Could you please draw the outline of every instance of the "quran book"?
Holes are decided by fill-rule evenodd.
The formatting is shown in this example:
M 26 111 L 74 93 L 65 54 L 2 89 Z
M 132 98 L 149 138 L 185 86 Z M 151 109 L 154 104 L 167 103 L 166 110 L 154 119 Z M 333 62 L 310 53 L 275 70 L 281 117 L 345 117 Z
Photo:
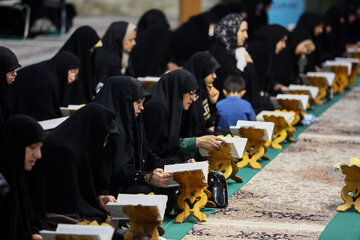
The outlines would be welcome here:
M 232 157 L 237 158 L 241 158 L 243 154 L 246 145 L 247 139 L 248 138 L 232 137 L 220 137 L 220 138 L 225 140 L 226 142 L 230 144 L 231 149 L 231 153 Z M 201 156 L 209 156 L 209 155 L 208 151 L 202 148 L 199 148 L 199 153 L 200 151 Z
M 331 72 L 309 72 L 308 71 L 307 76 L 322 77 L 325 77 L 327 81 L 328 85 L 328 86 L 332 86 L 332 84 L 335 78 L 335 73 Z
M 62 116 L 69 116 L 74 112 L 78 110 L 82 107 L 86 105 L 68 105 L 68 107 L 60 107 L 60 110 L 62 114 Z
M 282 117 L 284 117 L 285 121 L 289 124 L 293 121 L 295 117 L 295 113 L 291 112 L 286 112 L 268 111 L 261 111 L 256 117 L 257 120 L 260 121 L 264 121 L 264 115 Z
M 209 165 L 207 161 L 200 161 L 202 162 L 189 163 L 173 164 L 164 166 L 164 173 L 173 173 L 189 171 L 200 170 L 203 172 L 204 176 L 204 183 L 207 183 Z M 168 182 L 166 187 L 180 186 L 179 185 L 171 176 L 171 178 Z
M 56 118 L 48 120 L 40 121 L 38 122 L 42 127 L 44 130 L 45 131 L 50 130 L 55 128 L 68 118 L 69 117 L 63 117 L 59 118 Z
M 298 100 L 299 101 L 301 110 L 306 110 L 306 107 L 309 100 L 309 96 L 307 95 L 288 94 L 278 94 L 276 97 L 277 100 L 282 99 Z
M 83 240 L 81 239 L 87 240 L 91 239 L 92 240 L 111 240 L 115 229 L 110 226 L 104 226 L 86 225 L 64 224 L 58 224 L 56 231 L 52 231 L 44 230 L 40 231 L 40 233 L 44 240 L 55 240 L 60 236 L 67 236 L 72 237 L 76 236 L 76 239 Z
M 268 122 L 252 121 L 248 121 L 238 120 L 236 126 L 230 126 L 230 130 L 233 136 L 239 136 L 239 129 L 242 128 L 247 128 L 251 127 L 255 129 L 263 129 L 264 131 L 264 140 L 266 141 L 271 140 L 274 127 L 274 123 L 272 122 Z
M 289 84 L 289 91 L 294 90 L 304 90 L 309 92 L 312 99 L 315 99 L 319 91 L 319 88 L 315 86 L 298 85 L 291 84 L 290 86 Z

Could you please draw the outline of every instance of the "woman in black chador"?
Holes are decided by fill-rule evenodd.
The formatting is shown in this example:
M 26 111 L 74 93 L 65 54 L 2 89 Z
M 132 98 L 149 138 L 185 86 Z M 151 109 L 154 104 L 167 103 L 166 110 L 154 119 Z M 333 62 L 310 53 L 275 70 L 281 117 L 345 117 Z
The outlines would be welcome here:
M 163 174 L 162 170 L 165 163 L 165 160 L 158 157 L 152 152 L 146 140 L 141 111 L 143 110 L 143 102 L 150 98 L 150 94 L 145 89 L 144 85 L 136 79 L 129 77 L 124 76 L 120 77 L 113 77 L 109 78 L 104 86 L 93 101 L 103 105 L 113 110 L 116 114 L 117 126 L 120 132 L 114 142 L 117 149 L 117 158 L 114 159 L 111 177 L 110 191 L 115 195 L 120 192 L 125 193 L 148 193 L 152 192 L 159 193 L 162 191 L 159 187 L 163 187 L 169 178 L 169 174 Z
M 134 24 L 127 22 L 122 21 L 118 22 L 114 22 L 110 25 L 102 39 L 103 47 L 95 49 L 95 66 L 94 81 L 98 84 L 97 91 L 102 87 L 107 79 L 111 76 L 128 75 L 132 76 L 134 74 L 132 69 L 130 57 L 130 53 L 135 45 L 136 43 L 136 27 Z
M 17 81 L 15 81 L 11 94 L 13 103 L 13 109 L 15 113 L 27 114 L 39 121 L 54 118 L 61 117 L 60 106 L 68 106 L 71 86 L 75 79 L 81 64 L 79 60 L 73 53 L 65 51 L 61 51 L 52 58 L 52 59 L 28 66 L 19 70 L 18 72 Z
M 16 74 L 17 76 L 16 69 L 21 67 L 15 54 L 9 49 L 0 45 L 0 137 L 1 135 L 1 131 L 2 125 L 6 119 L 10 117 L 12 111 L 11 110 L 9 100 L 10 102 L 10 86 L 15 80 Z
M 269 93 L 273 91 L 273 89 L 280 90 L 281 86 L 274 83 L 273 74 L 274 68 L 279 60 L 279 54 L 286 46 L 288 31 L 287 29 L 277 24 L 274 24 L 261 27 L 254 33 L 253 39 L 248 45 L 248 50 L 251 55 L 254 62 L 260 89 L 265 93 Z
M 108 186 L 107 177 L 111 172 L 111 166 L 115 152 L 112 142 L 113 136 L 118 133 L 115 121 L 115 113 L 108 109 L 98 104 L 91 103 L 77 111 L 45 137 L 44 144 L 43 157 L 45 173 L 46 211 L 50 213 L 65 214 L 78 214 L 79 218 L 92 219 L 103 221 L 106 219 L 106 212 L 100 208 L 106 209 L 106 203 L 110 201 L 115 201 L 114 197 L 108 195 Z
M 93 53 L 96 47 L 101 46 L 100 38 L 96 32 L 92 27 L 88 26 L 82 26 L 75 30 L 70 37 L 59 51 L 68 51 L 74 53 L 79 59 L 81 63 L 81 71 L 79 72 L 77 80 L 73 83 L 72 89 L 70 95 L 69 104 L 82 104 L 89 103 L 92 99 L 95 94 L 95 89 L 96 85 L 93 81 L 94 79 L 93 75 L 94 69 L 93 64 Z
M 36 196 L 32 196 L 32 187 L 36 188 L 42 184 L 41 179 L 41 172 L 37 171 L 33 179 L 30 180 L 30 174 L 37 160 L 41 158 L 41 150 L 43 134 L 43 129 L 35 120 L 28 116 L 22 115 L 17 115 L 9 118 L 5 124 L 2 139 L 4 147 L 1 153 L 2 157 L 0 164 L 0 171 L 7 180 L 10 186 L 10 190 L 0 202 L 0 234 L 2 239 L 13 240 L 21 240 L 42 239 L 38 232 L 43 228 L 39 220 L 45 218 L 45 212 L 40 210 L 44 208 L 40 190 Z
M 199 88 L 199 99 L 193 103 L 189 109 L 183 112 L 183 117 L 182 121 L 180 137 L 184 138 L 187 137 L 198 137 L 213 132 L 216 124 L 216 103 L 219 96 L 219 92 L 213 85 L 213 83 L 216 78 L 215 70 L 221 66 L 212 55 L 206 52 L 197 52 L 187 62 L 183 68 L 191 72 L 196 77 Z

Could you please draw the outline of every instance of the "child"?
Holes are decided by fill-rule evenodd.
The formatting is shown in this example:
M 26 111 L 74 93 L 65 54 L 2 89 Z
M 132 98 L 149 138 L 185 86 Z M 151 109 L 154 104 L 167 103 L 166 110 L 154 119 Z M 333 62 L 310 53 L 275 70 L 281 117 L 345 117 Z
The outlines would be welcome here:
M 219 101 L 216 105 L 218 112 L 219 116 L 219 120 L 218 129 L 227 128 L 231 126 L 235 126 L 238 120 L 249 120 L 256 121 L 256 116 L 254 110 L 249 102 L 241 98 L 246 92 L 245 87 L 245 82 L 243 78 L 239 76 L 229 76 L 224 83 L 223 93 L 226 98 Z

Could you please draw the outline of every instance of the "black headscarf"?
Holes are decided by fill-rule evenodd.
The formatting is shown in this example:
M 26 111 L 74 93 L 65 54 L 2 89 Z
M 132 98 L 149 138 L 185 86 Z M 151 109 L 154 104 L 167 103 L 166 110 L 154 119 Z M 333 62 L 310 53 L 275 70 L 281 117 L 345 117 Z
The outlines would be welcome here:
M 139 34 L 141 33 L 151 26 L 156 25 L 160 25 L 167 29 L 169 29 L 170 26 L 168 21 L 165 15 L 161 10 L 155 9 L 150 9 L 143 14 L 139 20 L 137 26 L 137 33 Z
M 346 37 L 345 20 L 346 14 L 344 10 L 342 8 L 333 6 L 327 10 L 325 17 L 331 27 L 331 32 L 327 34 L 324 34 L 324 43 L 326 47 L 327 52 L 330 52 L 332 57 L 338 56 L 342 55 L 345 51 Z M 341 20 L 342 18 L 343 22 Z
M 188 59 L 195 53 L 199 51 L 207 51 L 210 47 L 213 42 L 213 38 L 209 34 L 209 28 L 210 24 L 218 22 L 218 18 L 216 14 L 212 12 L 208 11 L 192 17 L 186 22 L 174 31 L 170 45 L 169 54 L 170 61 L 177 63 L 178 65 L 183 66 Z
M 11 240 L 24 239 L 32 239 L 32 234 L 38 232 L 34 223 L 35 215 L 39 213 L 33 211 L 29 189 L 28 174 L 24 169 L 25 151 L 26 146 L 36 143 L 41 142 L 43 137 L 43 130 L 39 124 L 32 118 L 24 115 L 17 115 L 12 117 L 5 123 L 2 137 L 4 146 L 2 154 L 2 160 L 0 163 L 0 171 L 7 180 L 11 188 L 9 193 L 5 196 L 4 203 L 0 206 L 1 210 L 0 219 L 0 230 L 2 238 Z M 35 184 L 42 184 L 39 182 Z
M 122 76 L 123 77 L 110 77 L 104 86 L 96 96 L 94 102 L 100 103 L 116 112 L 117 118 L 117 126 L 120 133 L 116 139 L 115 143 L 118 152 L 117 157 L 113 162 L 113 169 L 111 179 L 111 184 L 110 191 L 114 194 L 121 192 L 123 187 L 138 184 L 143 184 L 145 174 L 152 171 L 158 167 L 163 168 L 164 162 L 153 154 L 148 146 L 143 125 L 142 114 L 135 117 L 133 102 L 144 97 L 146 100 L 150 98 L 150 94 L 145 88 L 143 83 L 134 78 Z
M 170 30 L 160 25 L 152 25 L 147 28 L 137 35 L 136 45 L 134 47 L 131 52 L 132 65 L 134 72 L 135 76 L 159 76 L 165 72 L 167 68 L 168 58 L 168 50 L 172 34 Z
M 211 104 L 208 99 L 208 92 L 204 80 L 207 76 L 215 71 L 220 66 L 216 59 L 210 54 L 206 52 L 198 52 L 193 55 L 187 62 L 184 67 L 184 69 L 190 72 L 196 77 L 199 88 L 199 98 L 192 104 L 188 110 L 183 112 L 183 118 L 182 120 L 180 137 L 184 138 L 189 137 L 200 136 L 208 133 L 207 128 L 214 126 L 216 118 L 216 108 L 211 111 L 210 104 Z
M 9 109 L 9 100 L 10 102 L 9 94 L 9 90 L 10 86 L 7 84 L 6 77 L 6 73 L 10 72 L 20 67 L 21 67 L 15 54 L 8 48 L 1 46 L 0 47 L 0 135 L 1 133 L 1 128 L 3 123 L 6 119 L 10 117 L 11 113 L 11 109 Z
M 324 17 L 320 14 L 312 12 L 306 12 L 302 14 L 299 19 L 296 26 L 296 30 L 307 32 L 309 34 L 314 38 L 314 33 L 315 27 L 324 22 Z
M 268 91 L 269 88 L 271 88 L 271 83 L 268 81 L 274 66 L 275 62 L 277 61 L 277 57 L 275 53 L 277 43 L 285 36 L 288 34 L 288 30 L 281 26 L 276 24 L 272 24 L 258 28 L 253 37 L 253 41 L 249 42 L 247 50 L 248 50 L 254 62 L 260 89 Z
M 247 13 L 248 29 L 249 38 L 252 39 L 253 33 L 260 27 L 268 24 L 268 15 L 266 7 L 271 4 L 272 4 L 272 0 L 247 0 L 243 1 Z
M 96 32 L 92 27 L 88 26 L 82 26 L 75 30 L 70 37 L 59 51 L 68 51 L 74 53 L 79 59 L 82 65 L 81 70 L 78 75 L 78 79 L 74 82 L 72 87 L 71 94 L 69 102 L 72 104 L 82 104 L 90 102 L 95 94 L 95 89 L 96 85 L 93 81 L 93 61 L 92 54 L 90 51 L 100 39 L 100 38 Z
M 94 75 L 96 83 L 100 82 L 105 83 L 108 77 L 113 76 L 117 76 L 122 75 L 121 71 L 122 67 L 123 47 L 123 43 L 129 23 L 127 22 L 121 21 L 111 23 L 102 39 L 103 47 L 95 49 L 95 73 Z M 133 75 L 132 67 L 129 65 L 125 73 L 125 75 Z M 129 64 L 132 62 L 129 59 Z
M 146 134 L 149 143 L 154 153 L 161 157 L 168 157 L 173 155 L 178 150 L 179 144 L 179 138 L 183 107 L 183 94 L 190 92 L 192 90 L 199 88 L 196 79 L 192 74 L 185 70 L 179 69 L 168 73 L 162 76 L 160 79 L 150 90 L 152 97 L 145 105 L 145 109 L 143 114 Z
M 292 31 L 289 35 L 286 48 L 279 54 L 278 59 L 270 77 L 272 82 L 277 82 L 287 86 L 291 84 L 300 84 L 299 71 L 299 66 L 298 64 L 300 56 L 295 54 L 296 47 L 303 41 L 308 39 L 311 40 L 311 36 L 307 33 L 302 31 Z
M 63 214 L 79 214 L 80 217 L 100 219 L 104 220 L 106 216 L 105 212 L 100 209 L 97 201 L 97 197 L 100 189 L 96 188 L 102 183 L 107 183 L 102 178 L 111 172 L 111 165 L 113 149 L 109 145 L 103 146 L 107 135 L 117 134 L 114 112 L 98 104 L 91 103 L 77 111 L 45 137 L 43 153 L 43 159 L 46 172 L 45 176 L 46 204 L 47 212 Z
M 13 106 L 15 113 L 27 114 L 33 117 L 37 120 L 44 120 L 54 118 L 61 117 L 60 106 L 67 106 L 69 103 L 69 92 L 72 86 L 67 84 L 68 78 L 68 71 L 71 69 L 80 68 L 81 64 L 79 60 L 73 53 L 66 51 L 61 51 L 55 55 L 52 59 L 28 66 L 19 70 L 17 78 L 12 87 L 12 97 L 14 100 L 14 106 Z

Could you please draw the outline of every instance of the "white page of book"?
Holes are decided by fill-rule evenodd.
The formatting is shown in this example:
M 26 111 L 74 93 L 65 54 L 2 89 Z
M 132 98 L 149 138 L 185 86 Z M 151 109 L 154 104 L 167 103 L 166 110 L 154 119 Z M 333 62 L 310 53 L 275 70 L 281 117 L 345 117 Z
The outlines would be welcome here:
M 289 86 L 289 90 L 305 90 L 309 91 L 312 99 L 315 99 L 319 91 L 319 88 L 315 86 L 311 86 L 301 85 L 290 84 Z
M 88 239 L 95 240 L 103 240 L 99 235 L 93 234 L 86 234 L 68 233 L 61 233 L 53 231 L 44 230 L 40 230 L 42 231 L 39 231 L 40 235 L 42 236 L 43 240 L 56 240 L 56 238 L 58 235 L 71 236 L 75 235 L 81 239 L 81 237 Z
M 360 61 L 358 58 L 349 58 L 341 57 L 337 57 L 336 56 L 335 61 L 348 61 L 352 63 L 359 63 Z
M 147 76 L 145 77 L 140 77 L 136 78 L 140 81 L 145 82 L 155 82 L 159 81 L 160 77 L 151 76 Z
M 41 235 L 47 235 L 50 237 L 54 237 L 48 239 L 55 239 L 55 236 L 61 234 L 66 235 L 70 235 L 83 236 L 90 237 L 95 240 L 111 240 L 115 229 L 110 226 L 102 226 L 86 225 L 64 224 L 58 224 L 56 231 L 40 231 Z
M 327 60 L 327 62 L 326 60 L 324 64 L 323 62 L 323 66 L 331 67 L 332 66 L 345 66 L 347 67 L 348 75 L 352 74 L 351 73 L 352 65 L 350 62 L 342 61 L 333 61 Z
M 172 173 L 189 171 L 200 170 L 203 172 L 204 178 L 204 183 L 207 183 L 208 175 L 208 171 L 209 165 L 207 161 L 200 161 L 202 162 L 189 163 L 173 164 L 164 166 L 164 173 Z M 179 186 L 179 184 L 171 177 L 166 186 L 167 187 Z
M 110 214 L 114 220 L 122 219 L 125 220 L 129 219 L 129 216 L 126 215 L 123 210 L 123 207 L 128 205 L 135 206 L 140 205 L 148 207 L 157 207 L 157 208 L 159 212 L 159 216 L 158 220 L 163 220 L 166 207 L 166 205 L 168 198 L 166 195 L 152 195 L 130 194 L 118 194 L 117 201 L 116 203 L 110 202 L 107 204 Z
M 264 115 L 273 116 L 280 116 L 284 117 L 285 121 L 289 124 L 293 121 L 295 117 L 295 113 L 293 112 L 284 112 L 266 111 L 261 111 L 256 117 L 257 121 L 264 121 Z
M 241 158 L 243 154 L 247 142 L 247 138 L 233 137 L 220 137 L 230 144 L 231 151 L 230 153 L 232 157 L 237 158 Z M 199 153 L 200 151 L 201 156 L 205 156 L 205 157 L 209 156 L 209 155 L 208 151 L 202 148 L 199 148 Z
M 64 117 L 58 118 L 56 118 L 48 120 L 40 121 L 38 122 L 42 127 L 45 131 L 48 130 L 54 129 L 55 128 L 68 118 L 68 116 Z
M 276 109 L 282 109 L 282 107 L 278 102 L 276 97 L 272 96 L 271 95 L 270 100 L 275 110 Z
M 347 52 L 349 53 L 360 52 L 360 48 L 347 48 Z
M 266 130 L 264 132 L 264 140 L 266 141 L 271 140 L 274 126 L 274 123 L 272 122 L 266 122 L 252 121 L 248 121 L 238 120 L 236 126 L 230 126 L 230 130 L 233 136 L 239 136 L 239 129 L 243 127 L 246 128 L 253 127 L 251 128 L 260 129 Z
M 300 107 L 302 110 L 306 110 L 306 107 L 309 100 L 309 95 L 305 95 L 289 94 L 279 94 L 275 97 L 278 99 L 286 99 L 297 100 L 301 102 Z
M 309 72 L 308 71 L 307 76 L 324 77 L 325 77 L 328 83 L 328 86 L 332 86 L 333 80 L 334 82 L 335 74 L 336 73 L 330 72 Z
M 60 107 L 60 110 L 63 116 L 68 116 L 70 115 L 70 111 L 76 111 L 83 107 L 84 106 L 86 105 L 68 105 L 68 107 Z

